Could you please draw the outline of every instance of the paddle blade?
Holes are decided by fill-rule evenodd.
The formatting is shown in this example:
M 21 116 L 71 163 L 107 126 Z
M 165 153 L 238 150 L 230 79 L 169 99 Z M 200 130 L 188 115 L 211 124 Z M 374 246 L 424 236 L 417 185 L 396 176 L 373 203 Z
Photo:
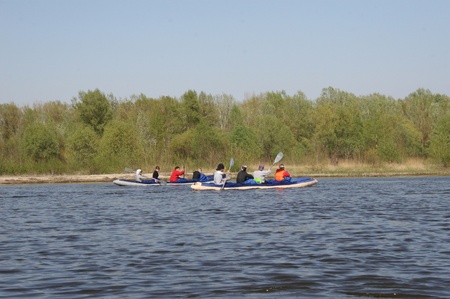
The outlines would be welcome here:
M 234 160 L 232 157 L 230 160 L 230 164 L 229 169 L 231 169 L 231 168 L 234 164 Z
M 231 170 L 231 168 L 234 164 L 234 159 L 232 158 L 231 157 L 230 162 L 229 170 Z M 225 180 L 221 188 L 221 190 L 223 190 L 225 186 L 226 182 L 226 180 Z
M 135 171 L 127 167 L 125 168 L 125 172 L 134 173 Z
M 273 165 L 274 165 L 280 161 L 283 157 L 283 153 L 281 152 L 279 152 L 274 161 Z
M 158 180 L 158 183 L 161 185 L 167 185 L 167 181 L 163 180 Z

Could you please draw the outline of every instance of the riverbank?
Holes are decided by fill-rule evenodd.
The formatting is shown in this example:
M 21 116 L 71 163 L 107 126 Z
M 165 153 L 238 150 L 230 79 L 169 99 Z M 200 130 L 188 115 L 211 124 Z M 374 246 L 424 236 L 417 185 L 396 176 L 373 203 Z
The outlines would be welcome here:
M 117 178 L 123 177 L 123 174 L 102 174 L 100 175 L 29 175 L 7 176 L 0 176 L 0 185 L 34 184 L 46 184 L 69 183 L 92 183 L 111 182 Z

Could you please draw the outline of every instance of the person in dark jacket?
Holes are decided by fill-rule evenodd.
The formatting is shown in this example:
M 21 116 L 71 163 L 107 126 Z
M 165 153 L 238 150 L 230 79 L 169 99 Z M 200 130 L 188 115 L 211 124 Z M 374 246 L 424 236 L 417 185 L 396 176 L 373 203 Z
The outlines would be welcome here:
M 243 184 L 246 180 L 251 179 L 255 178 L 251 175 L 247 173 L 247 167 L 245 164 L 243 167 L 242 165 L 240 172 L 237 174 L 236 183 Z
M 201 182 L 205 182 L 212 179 L 210 179 L 202 172 L 202 168 L 197 168 L 199 169 L 195 171 L 194 170 L 192 179 Z
M 158 180 L 159 176 L 159 172 L 160 168 L 159 166 L 156 166 L 154 171 L 153 174 L 152 178 L 156 180 Z
M 197 168 L 199 169 L 193 172 L 193 176 L 192 179 L 197 180 L 199 180 L 201 176 L 202 172 L 202 168 Z

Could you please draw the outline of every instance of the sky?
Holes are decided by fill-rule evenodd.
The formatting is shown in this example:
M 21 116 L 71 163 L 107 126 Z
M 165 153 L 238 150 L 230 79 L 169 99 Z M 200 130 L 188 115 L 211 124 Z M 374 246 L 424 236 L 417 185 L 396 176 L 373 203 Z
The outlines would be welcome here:
M 433 93 L 450 95 L 450 1 L 445 0 L 0 0 L 0 104 L 11 103 L 22 106 L 53 101 L 70 102 L 82 92 L 98 89 L 119 99 L 128 99 L 132 96 L 143 94 L 151 99 L 163 96 L 180 97 L 189 90 L 215 95 L 231 94 L 238 102 L 262 93 L 284 91 L 290 96 L 302 91 L 308 99 L 314 100 L 319 97 L 323 89 L 330 87 L 362 96 L 377 93 L 401 99 L 420 88 L 428 89 Z

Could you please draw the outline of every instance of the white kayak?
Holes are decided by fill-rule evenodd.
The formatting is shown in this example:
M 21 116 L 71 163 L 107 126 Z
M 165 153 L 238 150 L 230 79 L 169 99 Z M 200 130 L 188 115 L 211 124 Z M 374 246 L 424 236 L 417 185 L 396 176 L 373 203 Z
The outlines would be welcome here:
M 197 182 L 199 182 L 199 180 L 191 179 L 192 180 L 183 179 L 173 182 L 168 182 L 164 180 L 159 180 L 159 182 L 156 182 L 156 181 L 152 179 L 146 180 L 139 182 L 136 181 L 131 179 L 117 179 L 113 181 L 113 183 L 120 186 L 151 186 L 170 185 L 174 186 L 183 185 L 191 185 Z M 206 182 L 210 182 L 213 180 L 213 176 L 206 176 L 205 178 Z
M 138 182 L 134 180 L 121 179 L 117 179 L 112 182 L 115 184 L 121 186 L 160 186 L 161 184 L 151 180 L 146 181 Z

